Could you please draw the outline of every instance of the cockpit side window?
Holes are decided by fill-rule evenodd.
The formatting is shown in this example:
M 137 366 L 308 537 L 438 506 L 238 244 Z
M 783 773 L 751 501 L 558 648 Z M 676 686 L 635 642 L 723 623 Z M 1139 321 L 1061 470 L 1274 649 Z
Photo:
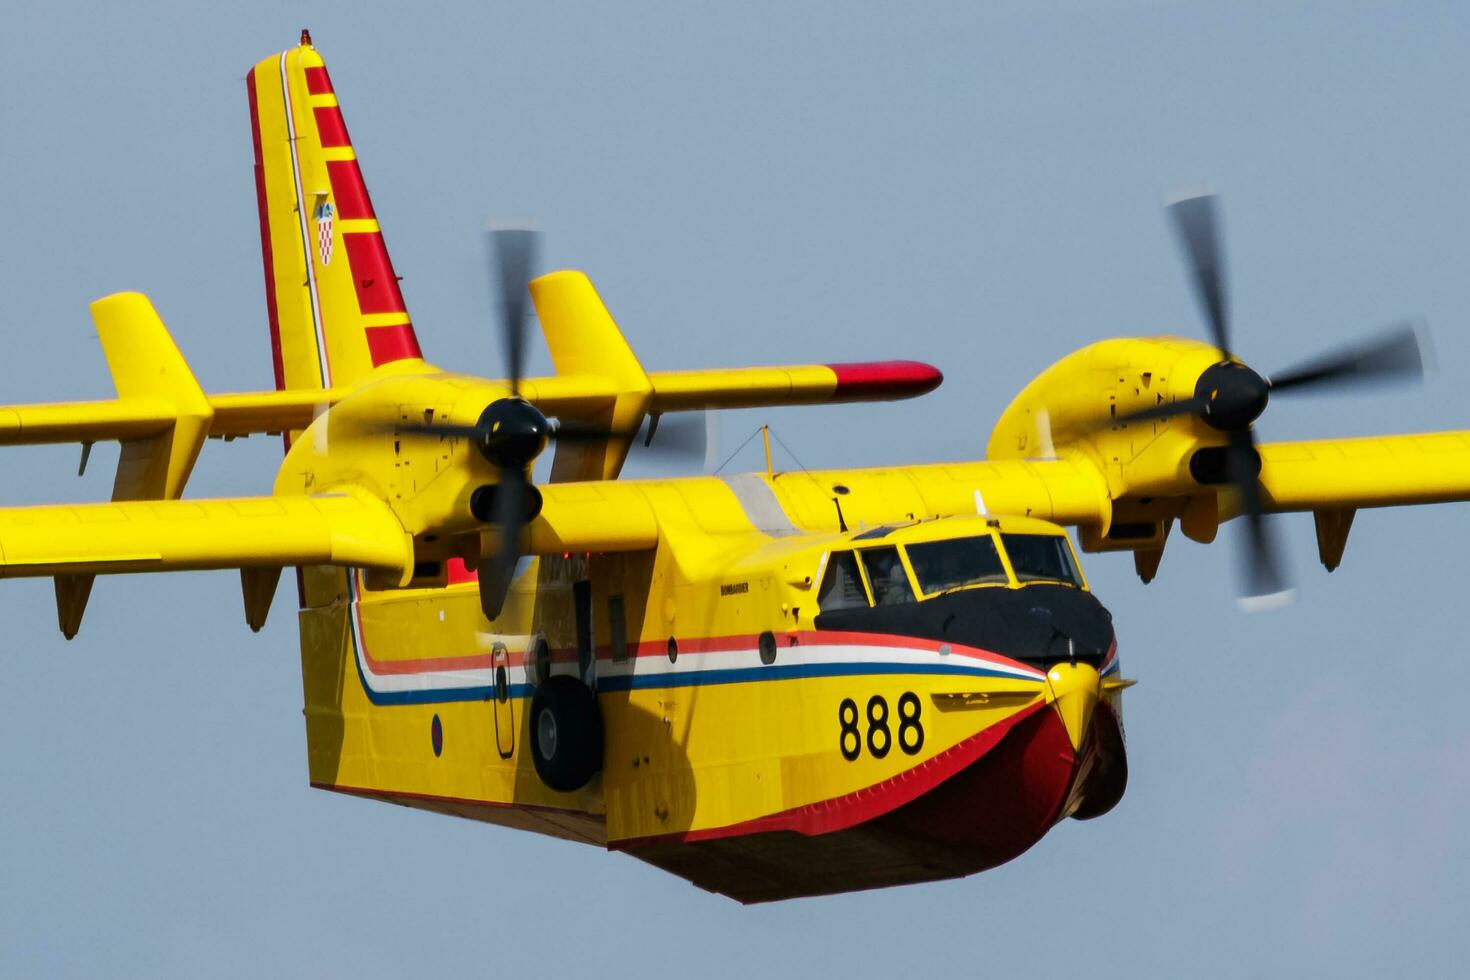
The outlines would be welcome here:
M 1063 582 L 1079 587 L 1083 584 L 1065 537 L 1052 535 L 1004 534 L 1002 540 L 1018 582 L 1042 580 Z
M 882 606 L 914 602 L 914 595 L 896 547 L 865 548 L 859 551 L 873 594 L 875 605 Z
M 822 613 L 841 609 L 866 608 L 870 605 L 860 574 L 856 557 L 851 551 L 833 551 L 830 555 L 824 577 L 818 593 L 818 602 Z
M 992 536 L 986 535 L 910 544 L 906 546 L 909 561 L 922 591 L 926 594 L 934 594 L 969 585 L 1008 584 L 1009 580 Z

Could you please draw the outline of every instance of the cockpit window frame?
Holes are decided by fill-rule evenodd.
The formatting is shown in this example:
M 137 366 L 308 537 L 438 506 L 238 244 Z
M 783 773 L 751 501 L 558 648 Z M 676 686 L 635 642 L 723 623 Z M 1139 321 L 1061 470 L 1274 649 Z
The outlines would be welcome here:
M 952 590 L 946 589 L 935 592 L 925 591 L 911 561 L 909 548 L 939 541 L 986 537 L 990 538 L 1002 565 L 1006 578 L 1006 582 L 977 582 L 960 586 L 961 589 L 996 588 L 1021 589 L 1032 585 L 1063 584 L 1085 591 L 1091 591 L 1086 576 L 1069 535 L 997 528 L 949 538 L 938 538 L 931 541 L 904 541 L 898 543 L 899 551 L 917 601 L 924 601 Z M 1016 536 L 1057 538 L 1063 542 L 1077 578 L 1077 583 L 1068 580 L 1039 578 L 1021 579 L 1012 563 L 1005 539 L 1009 535 Z M 866 568 L 862 569 L 866 578 Z
M 909 596 L 906 602 L 912 603 L 920 601 L 920 594 L 914 572 L 909 563 L 905 546 L 896 542 L 885 542 L 881 544 L 872 544 L 867 547 L 853 549 L 869 592 L 871 608 L 877 608 L 886 604 L 880 603 L 877 591 L 873 586 L 871 577 L 868 570 L 868 561 L 864 554 L 869 552 L 886 551 L 894 551 L 903 572 Z
M 837 555 L 847 554 L 852 556 L 854 565 L 858 572 L 858 579 L 867 602 L 867 608 L 871 609 L 876 607 L 874 595 L 867 577 L 863 561 L 857 553 L 858 549 L 851 547 L 833 547 L 825 552 L 819 565 L 817 576 L 814 580 L 816 587 L 819 613 L 830 611 L 822 608 L 820 602 L 821 590 L 833 560 Z M 862 607 L 843 607 L 847 609 L 854 609 Z M 834 609 L 833 611 L 845 611 L 842 609 Z
M 909 574 L 917 600 L 921 602 L 952 591 L 983 588 L 1017 588 L 1015 576 L 999 540 L 999 536 L 995 531 L 987 529 L 974 533 L 968 533 L 950 538 L 938 538 L 931 540 L 901 542 L 900 549 L 903 563 Z M 981 538 L 989 538 L 999 560 L 1006 578 L 1005 582 L 973 582 L 931 592 L 923 590 L 921 581 L 913 567 L 908 550 L 911 546 L 933 544 L 946 541 L 955 541 Z
M 913 602 L 923 602 L 952 591 L 987 588 L 1023 589 L 1033 585 L 1061 584 L 1090 593 L 1090 586 L 1070 535 L 1031 529 L 991 527 L 949 537 L 914 540 L 893 540 L 889 535 L 903 527 L 887 528 L 885 534 L 851 538 L 822 551 L 812 581 L 818 595 L 835 555 L 852 554 L 867 607 L 872 610 L 880 607 L 862 552 L 895 547 Z M 1005 581 L 976 582 L 937 591 L 926 591 L 912 561 L 909 548 L 955 540 L 989 538 L 1005 576 Z M 1052 578 L 1030 578 L 1023 580 L 1017 573 L 1006 544 L 1007 538 L 1011 536 L 1056 538 L 1063 542 L 1076 581 Z
M 997 546 L 1013 587 L 1022 588 L 1032 585 L 1063 584 L 1084 591 L 1090 591 L 1087 580 L 1068 534 L 1048 534 L 1031 531 L 1007 531 L 1003 529 L 993 535 L 997 540 Z M 1036 577 L 1022 579 L 1012 563 L 1006 540 L 1007 536 L 1016 537 L 1038 537 L 1058 539 L 1063 542 L 1070 560 L 1071 568 L 1077 578 L 1076 582 L 1063 579 Z

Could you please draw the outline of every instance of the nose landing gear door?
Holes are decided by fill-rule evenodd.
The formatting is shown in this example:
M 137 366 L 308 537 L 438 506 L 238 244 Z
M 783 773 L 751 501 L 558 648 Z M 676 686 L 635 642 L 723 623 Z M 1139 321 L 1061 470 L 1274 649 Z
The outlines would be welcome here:
M 497 750 L 502 759 L 510 759 L 514 753 L 516 732 L 513 701 L 510 697 L 508 650 L 504 644 L 496 642 L 492 649 L 493 682 L 492 699 Z

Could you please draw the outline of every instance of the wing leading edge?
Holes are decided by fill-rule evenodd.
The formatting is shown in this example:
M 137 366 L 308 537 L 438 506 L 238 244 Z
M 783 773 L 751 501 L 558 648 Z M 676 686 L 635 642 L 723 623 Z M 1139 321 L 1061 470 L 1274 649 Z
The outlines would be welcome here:
M 1260 478 L 1269 509 L 1277 511 L 1311 511 L 1435 503 L 1470 500 L 1470 430 L 1269 444 L 1260 445 L 1262 464 Z
M 262 626 L 281 571 L 286 566 L 329 565 L 370 569 L 404 584 L 413 573 L 413 542 L 386 504 L 358 491 L 314 495 L 53 505 L 0 509 L 0 577 L 55 577 L 60 627 L 69 638 L 77 633 L 93 575 L 240 568 L 248 623 L 256 631 Z

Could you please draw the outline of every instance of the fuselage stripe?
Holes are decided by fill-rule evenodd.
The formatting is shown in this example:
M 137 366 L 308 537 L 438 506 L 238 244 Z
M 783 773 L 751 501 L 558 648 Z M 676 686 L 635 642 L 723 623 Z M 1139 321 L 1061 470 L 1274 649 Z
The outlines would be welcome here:
M 914 646 L 913 637 L 838 633 L 826 642 L 809 640 L 780 650 L 777 657 L 798 662 L 758 664 L 758 642 L 755 637 L 708 638 L 705 644 L 725 643 L 724 648 L 692 653 L 664 666 L 649 658 L 598 661 L 596 688 L 600 694 L 633 690 L 789 680 L 816 677 L 911 674 L 980 677 L 1040 683 L 1045 675 L 1032 668 L 978 651 L 962 657 Z M 437 703 L 488 699 L 495 696 L 495 669 L 488 656 L 412 662 L 418 670 L 403 670 L 396 661 L 375 661 L 368 652 L 362 624 L 358 575 L 348 573 L 349 618 L 355 663 L 364 691 L 374 704 Z M 523 653 L 505 663 L 507 696 L 524 699 L 533 691 Z M 552 672 L 576 671 L 574 665 L 558 658 Z

